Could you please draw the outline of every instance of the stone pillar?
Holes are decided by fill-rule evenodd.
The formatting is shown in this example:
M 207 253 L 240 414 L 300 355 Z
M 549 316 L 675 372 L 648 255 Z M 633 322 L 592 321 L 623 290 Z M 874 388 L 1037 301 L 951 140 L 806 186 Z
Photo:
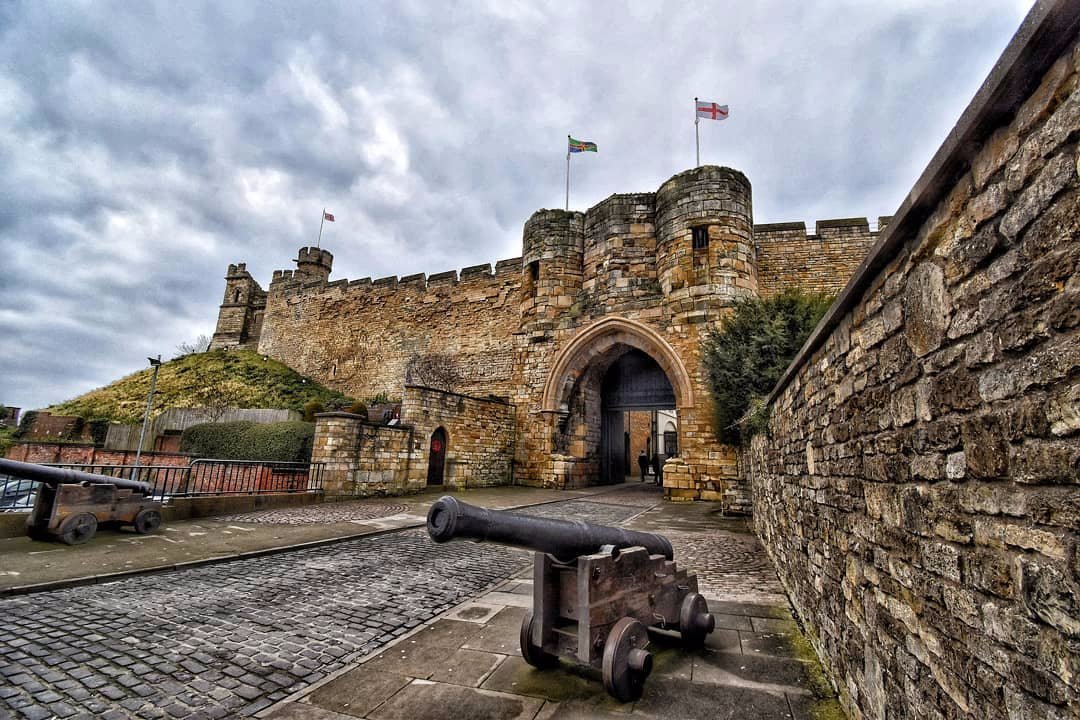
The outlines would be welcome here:
M 344 412 L 329 412 L 316 414 L 312 458 L 312 463 L 323 463 L 323 482 L 324 496 L 329 497 L 339 495 L 351 494 L 355 483 L 355 473 L 358 467 L 360 430 L 363 416 Z

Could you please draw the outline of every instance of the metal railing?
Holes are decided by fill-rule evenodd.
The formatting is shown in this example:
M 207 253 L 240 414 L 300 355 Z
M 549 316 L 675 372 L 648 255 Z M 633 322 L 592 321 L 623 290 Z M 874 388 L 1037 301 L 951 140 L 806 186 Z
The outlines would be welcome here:
M 146 466 L 120 465 L 46 464 L 50 466 L 77 470 L 105 476 L 139 480 L 151 484 L 153 496 L 164 500 L 168 498 L 289 493 L 322 493 L 324 467 L 322 463 L 196 459 L 188 466 Z M 32 508 L 38 482 L 0 475 L 0 511 L 22 511 Z

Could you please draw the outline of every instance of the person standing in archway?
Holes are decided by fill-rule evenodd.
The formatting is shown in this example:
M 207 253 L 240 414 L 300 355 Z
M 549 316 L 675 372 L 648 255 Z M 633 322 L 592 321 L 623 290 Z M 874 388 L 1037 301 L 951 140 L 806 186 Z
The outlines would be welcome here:
M 654 453 L 652 456 L 651 463 L 655 479 L 655 485 L 663 485 L 662 476 L 662 465 L 658 454 Z
M 640 470 L 641 482 L 645 482 L 647 470 L 649 465 L 649 460 L 646 453 L 643 449 L 638 456 L 638 463 Z

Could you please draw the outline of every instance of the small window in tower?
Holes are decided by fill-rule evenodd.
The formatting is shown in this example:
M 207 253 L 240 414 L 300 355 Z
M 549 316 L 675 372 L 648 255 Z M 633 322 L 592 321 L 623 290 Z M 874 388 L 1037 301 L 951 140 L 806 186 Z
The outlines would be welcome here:
M 529 263 L 526 267 L 524 281 L 524 293 L 526 297 L 536 297 L 537 285 L 539 278 L 540 270 L 539 266 L 541 261 L 536 260 Z
M 234 293 L 233 300 L 234 303 L 239 303 L 241 299 L 241 292 L 238 288 Z
M 692 246 L 694 250 L 700 250 L 707 249 L 709 245 L 709 237 L 708 226 L 692 227 Z

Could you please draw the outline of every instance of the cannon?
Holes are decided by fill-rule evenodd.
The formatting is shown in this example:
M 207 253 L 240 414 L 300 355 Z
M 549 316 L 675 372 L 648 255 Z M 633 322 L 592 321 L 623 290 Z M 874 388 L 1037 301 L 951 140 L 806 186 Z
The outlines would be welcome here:
M 427 532 L 436 543 L 462 539 L 502 544 L 534 550 L 533 609 L 524 616 L 520 632 L 521 653 L 526 662 L 539 669 L 556 667 L 560 657 L 600 670 L 605 691 L 623 703 L 639 699 L 654 660 L 647 649 L 650 630 L 678 630 L 684 646 L 697 649 L 715 628 L 715 621 L 698 589 L 696 575 L 676 567 L 670 542 L 664 536 L 574 521 L 546 519 L 475 507 L 446 495 L 433 504 L 427 516 Z
M 161 503 L 151 499 L 151 486 L 144 482 L 4 459 L 0 459 L 0 474 L 40 482 L 32 511 L 27 521 L 27 534 L 32 538 L 40 540 L 57 539 L 69 545 L 85 543 L 92 538 L 101 523 L 131 524 L 140 535 L 152 532 L 161 525 Z

